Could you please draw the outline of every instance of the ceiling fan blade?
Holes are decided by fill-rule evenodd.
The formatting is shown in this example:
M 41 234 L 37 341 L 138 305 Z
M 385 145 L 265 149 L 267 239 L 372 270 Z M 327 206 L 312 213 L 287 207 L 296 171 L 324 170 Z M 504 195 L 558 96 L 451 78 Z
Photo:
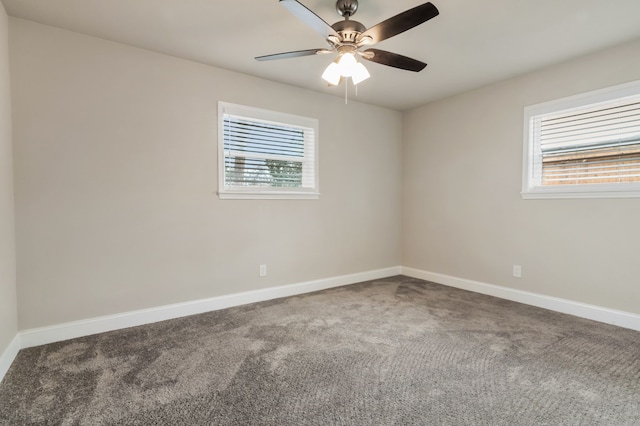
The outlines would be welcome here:
M 323 53 L 329 53 L 333 51 L 326 49 L 310 49 L 308 50 L 304 50 L 287 52 L 267 55 L 255 57 L 256 60 L 261 61 L 275 60 L 282 59 L 286 59 L 305 56 L 310 56 Z
M 377 49 L 366 49 L 363 53 L 362 57 L 370 61 L 389 66 L 410 71 L 418 72 L 425 68 L 427 64 L 417 60 L 399 54 Z
M 279 2 L 298 18 L 308 26 L 326 38 L 331 35 L 335 37 L 340 38 L 339 34 L 326 22 L 305 6 L 296 0 L 279 0 Z
M 431 19 L 439 14 L 438 9 L 432 3 L 428 2 L 421 5 L 405 11 L 386 20 L 368 29 L 360 35 L 360 40 L 366 37 L 370 37 L 372 39 L 369 44 L 373 44 L 389 38 L 408 30 Z

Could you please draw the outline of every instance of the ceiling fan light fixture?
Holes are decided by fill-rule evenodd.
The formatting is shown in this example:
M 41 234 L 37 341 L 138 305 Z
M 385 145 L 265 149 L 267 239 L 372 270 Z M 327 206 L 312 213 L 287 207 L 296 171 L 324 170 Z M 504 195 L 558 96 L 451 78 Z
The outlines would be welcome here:
M 340 66 L 335 62 L 331 62 L 322 74 L 322 78 L 328 83 L 335 86 L 339 84 L 341 79 Z
M 340 55 L 336 61 L 330 63 L 323 73 L 321 77 L 331 85 L 339 85 L 342 77 L 351 77 L 354 85 L 356 85 L 370 77 L 369 72 L 363 64 L 357 61 L 354 54 L 350 52 L 347 52 Z
M 353 73 L 351 77 L 354 85 L 356 85 L 370 77 L 370 75 L 368 71 L 364 65 L 362 63 L 358 62 L 355 67 Z
M 344 77 L 351 77 L 355 70 L 356 64 L 357 66 L 357 61 L 354 55 L 350 52 L 346 52 L 341 55 L 338 61 L 338 65 L 340 68 L 340 74 Z

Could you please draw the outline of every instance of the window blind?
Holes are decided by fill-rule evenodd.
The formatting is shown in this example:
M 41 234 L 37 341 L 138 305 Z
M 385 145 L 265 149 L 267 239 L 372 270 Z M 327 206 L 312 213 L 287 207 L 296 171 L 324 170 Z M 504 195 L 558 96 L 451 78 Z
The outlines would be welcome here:
M 314 158 L 315 136 L 313 129 L 238 116 L 224 113 L 223 118 L 225 186 L 238 187 L 262 187 L 312 189 L 315 178 Z
M 541 164 L 541 185 L 552 185 L 640 182 L 640 95 L 556 113 L 546 114 L 534 117 L 534 134 L 541 156 L 537 159 Z

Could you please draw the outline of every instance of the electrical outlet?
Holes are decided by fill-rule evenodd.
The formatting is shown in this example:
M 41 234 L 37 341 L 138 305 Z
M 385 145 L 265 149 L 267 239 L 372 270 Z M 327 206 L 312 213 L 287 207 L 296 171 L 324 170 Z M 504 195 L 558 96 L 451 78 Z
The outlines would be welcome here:
M 513 265 L 513 277 L 520 278 L 522 277 L 522 267 L 519 265 Z
M 267 265 L 265 264 L 261 264 L 259 267 L 259 273 L 260 277 L 268 276 L 267 275 Z

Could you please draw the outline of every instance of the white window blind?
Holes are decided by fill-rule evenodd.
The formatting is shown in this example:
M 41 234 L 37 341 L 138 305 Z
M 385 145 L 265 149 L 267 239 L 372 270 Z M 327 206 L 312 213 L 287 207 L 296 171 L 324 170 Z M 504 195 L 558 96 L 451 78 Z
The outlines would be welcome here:
M 556 194 L 577 192 L 583 195 L 597 193 L 604 196 L 637 196 L 636 192 L 640 189 L 640 83 L 635 94 L 628 95 L 629 91 L 619 87 L 563 100 L 557 104 L 545 104 L 536 112 L 536 105 L 525 114 L 528 130 L 525 152 L 525 169 L 528 173 L 524 177 L 523 193 Z
M 220 173 L 219 195 L 223 198 L 313 198 L 317 197 L 317 120 L 264 110 L 220 102 L 219 111 L 220 129 L 219 133 Z

